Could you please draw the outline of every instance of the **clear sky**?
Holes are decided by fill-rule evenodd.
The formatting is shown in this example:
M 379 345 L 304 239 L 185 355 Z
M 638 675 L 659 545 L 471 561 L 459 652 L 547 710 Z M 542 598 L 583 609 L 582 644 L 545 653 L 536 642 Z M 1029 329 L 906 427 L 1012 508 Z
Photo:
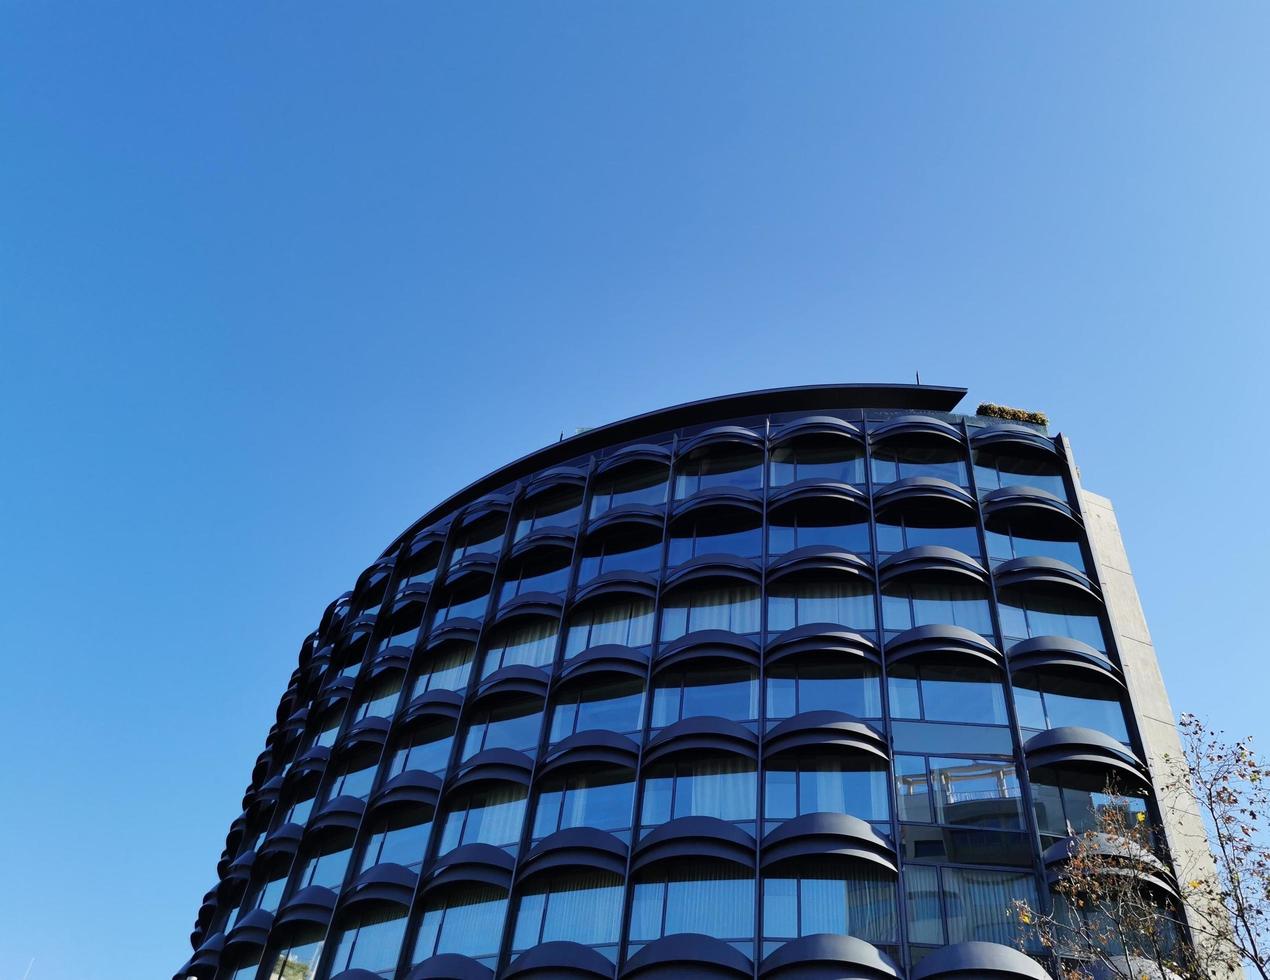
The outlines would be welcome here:
M 1114 498 L 1176 708 L 1198 711 L 1233 732 L 1265 735 L 1266 450 L 1259 432 L 1270 348 L 1270 7 L 1262 3 L 607 3 L 79 4 L 0 2 L 0 364 L 4 456 L 0 585 L 3 591 L 0 980 L 60 980 L 165 979 L 189 956 L 187 934 L 304 635 L 388 541 L 432 504 L 475 477 L 566 432 L 681 400 L 764 386 L 837 381 L 923 381 L 970 387 L 970 397 L 1042 409 L 1073 439 L 1087 485 Z

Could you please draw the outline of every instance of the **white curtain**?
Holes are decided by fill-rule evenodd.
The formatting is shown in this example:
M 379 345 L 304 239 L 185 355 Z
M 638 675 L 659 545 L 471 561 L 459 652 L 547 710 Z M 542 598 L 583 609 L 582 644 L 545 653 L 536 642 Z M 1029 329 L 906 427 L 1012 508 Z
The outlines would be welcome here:
M 860 629 L 874 629 L 875 615 L 872 589 L 862 584 L 827 581 L 799 582 L 783 592 L 787 594 L 774 594 L 769 597 L 769 632 L 779 632 L 801 624 L 816 622 L 833 623 Z
M 745 634 L 756 632 L 760 629 L 760 613 L 757 588 L 748 584 L 699 590 L 680 594 L 670 598 L 664 612 L 661 639 L 665 641 L 696 631 L 713 629 Z
M 535 618 L 510 625 L 500 632 L 486 659 L 486 675 L 501 666 L 520 664 L 534 666 L 545 666 L 553 660 L 558 629 L 556 620 L 547 618 Z
M 1018 936 L 1018 928 L 1010 913 L 1015 900 L 1027 901 L 1034 908 L 1037 902 L 1035 885 L 1031 875 L 1017 873 L 943 868 L 945 894 L 950 895 L 950 908 L 954 910 L 949 922 L 949 942 L 985 941 L 1014 946 Z
M 363 918 L 359 927 L 352 927 L 345 932 L 334 962 L 337 968 L 358 968 L 376 972 L 389 973 L 395 969 L 404 937 L 407 922 L 404 910 L 394 906 L 371 913 Z M 355 937 L 346 966 L 343 961 L 346 942 Z
M 506 895 L 499 889 L 486 886 L 453 889 L 440 922 L 434 953 L 454 953 L 475 957 L 497 953 L 501 940 L 507 904 Z M 425 931 L 421 926 L 421 941 Z M 417 959 L 425 958 L 416 954 Z
M 510 786 L 490 790 L 485 795 L 482 806 L 474 806 L 469 810 L 467 823 L 463 835 L 463 843 L 485 843 L 499 846 L 515 843 L 519 838 L 523 823 L 526 802 L 523 788 Z
M 620 879 L 610 873 L 594 871 L 574 874 L 563 880 L 554 883 L 547 897 L 546 912 L 543 923 L 541 941 L 571 941 L 592 946 L 618 942 L 621 917 L 623 889 Z
M 736 870 L 728 866 L 702 862 L 689 868 L 677 869 L 674 878 L 666 884 L 666 909 L 664 934 L 699 933 L 721 939 L 738 939 L 752 936 L 754 929 L 754 880 L 749 877 L 737 877 Z
M 451 644 L 434 653 L 430 665 L 430 672 L 422 677 L 415 689 L 415 693 L 433 689 L 450 690 L 461 690 L 466 687 L 475 646 L 469 644 Z
M 707 816 L 725 820 L 755 820 L 757 783 L 753 764 L 747 760 L 735 758 L 701 760 L 682 770 L 677 782 L 675 816 Z
M 653 605 L 649 599 L 627 599 L 605 604 L 596 608 L 585 610 L 575 616 L 571 623 L 566 643 L 566 657 L 573 656 L 591 647 L 607 644 L 616 644 L 630 646 L 643 646 L 651 643 L 652 635 Z

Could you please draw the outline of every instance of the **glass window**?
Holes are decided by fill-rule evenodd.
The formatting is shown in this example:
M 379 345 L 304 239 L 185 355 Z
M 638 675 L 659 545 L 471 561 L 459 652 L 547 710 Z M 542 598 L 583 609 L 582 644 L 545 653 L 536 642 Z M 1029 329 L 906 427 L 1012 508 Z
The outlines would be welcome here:
M 937 624 L 959 626 L 978 633 L 992 636 L 994 631 L 986 591 L 983 586 L 962 581 L 932 580 L 888 584 L 884 589 L 882 599 L 884 627 L 889 630 L 906 630 L 912 627 Z
M 490 783 L 471 792 L 452 804 L 442 826 L 439 853 L 444 854 L 462 845 L 481 843 L 502 847 L 512 846 L 519 842 L 525 812 L 527 791 L 520 785 L 501 783 Z
M 283 823 L 305 824 L 310 816 L 314 803 L 314 787 L 308 787 L 299 798 L 291 804 L 283 819 Z
M 1122 742 L 1129 742 L 1128 731 L 1118 689 L 1110 683 L 1101 683 L 1062 672 L 1029 671 L 1020 674 L 1015 681 L 1015 702 L 1021 728 L 1034 731 L 1070 726 L 1089 728 L 1103 732 Z
M 457 618 L 479 618 L 484 615 L 488 604 L 490 580 L 482 575 L 467 576 L 451 590 L 435 613 L 433 619 L 433 627 Z
M 518 596 L 534 592 L 563 594 L 567 589 L 571 572 L 571 554 L 568 550 L 554 547 L 537 547 L 508 570 L 506 579 L 501 587 L 499 601 L 501 605 Z
M 596 477 L 593 483 L 590 516 L 594 518 L 613 508 L 633 504 L 657 506 L 665 503 L 668 478 L 668 467 L 659 464 L 635 463 Z
M 363 871 L 377 864 L 394 863 L 417 872 L 422 864 L 432 831 L 432 816 L 416 810 L 398 811 L 380 816 L 371 824 L 360 870 Z
M 620 876 L 597 870 L 560 873 L 544 879 L 536 879 L 528 890 L 520 896 L 512 946 L 517 953 L 544 942 L 567 941 L 595 948 L 615 960 L 622 915 L 623 883 Z
M 747 823 L 746 830 L 753 834 L 754 828 L 749 824 L 756 819 L 756 775 L 754 763 L 750 760 L 733 756 L 694 759 L 656 766 L 644 782 L 641 825 L 647 829 L 681 817 L 694 816 L 714 817 L 721 820 Z
M 437 542 L 431 541 L 420 545 L 414 553 L 409 556 L 403 568 L 401 579 L 398 585 L 398 590 L 413 584 L 429 584 L 435 579 L 442 546 Z
M 393 976 L 403 944 L 407 919 L 405 910 L 395 906 L 389 906 L 355 914 L 336 934 L 336 944 L 331 960 L 330 975 L 346 969 L 362 969 L 388 977 Z
M 1037 636 L 1057 635 L 1076 639 L 1104 652 L 1105 644 L 1097 603 L 1092 599 L 1065 594 L 1027 590 L 1009 589 L 999 593 L 999 607 L 1003 635 L 1014 640 Z
M 1031 782 L 1034 809 L 1041 834 L 1051 840 L 1069 837 L 1069 832 L 1077 834 L 1100 830 L 1108 825 L 1107 810 L 1119 810 L 1124 815 L 1120 818 L 1126 826 L 1138 826 L 1140 814 L 1142 823 L 1149 817 L 1145 796 L 1140 790 L 1118 787 L 1116 781 L 1104 772 L 1061 771 L 1047 770 L 1033 775 Z
M 353 797 L 363 800 L 367 799 L 374 782 L 377 769 L 377 758 L 372 755 L 352 760 L 343 771 L 339 771 L 329 789 L 326 799 L 329 800 L 341 795 Z
M 456 535 L 450 561 L 451 567 L 463 558 L 476 554 L 497 554 L 501 549 L 505 526 L 505 515 L 500 514 L 478 521 Z
M 487 677 L 500 668 L 515 665 L 526 665 L 536 667 L 549 667 L 554 659 L 559 626 L 555 617 L 518 617 L 510 622 L 499 626 L 492 633 L 485 655 L 482 677 Z
M 322 841 L 318 849 L 309 854 L 301 871 L 295 891 L 312 886 L 327 887 L 338 894 L 348 866 L 352 841 L 350 835 L 334 835 Z
M 765 773 L 765 819 L 777 823 L 811 813 L 837 813 L 851 815 L 870 822 L 884 822 L 890 820 L 888 772 L 885 764 L 857 754 L 838 753 L 801 757 L 779 758 L 770 764 Z
M 258 908 L 273 913 L 277 912 L 288 878 L 289 864 L 271 869 L 270 876 L 250 890 L 240 910 L 240 919 L 247 913 Z
M 909 941 L 916 944 L 944 945 L 945 941 L 938 869 L 919 865 L 905 865 L 904 872 L 906 912 L 909 930 Z
M 389 625 L 387 633 L 380 642 L 377 649 L 382 650 L 394 646 L 398 646 L 413 649 L 419 636 L 424 608 L 422 603 L 412 602 L 395 612 Z
M 640 648 L 652 644 L 653 600 L 640 597 L 622 596 L 591 604 L 571 616 L 565 647 L 565 658 L 570 658 L 594 646 L 613 644 Z
M 590 536 L 583 545 L 579 574 L 579 583 L 585 583 L 602 574 L 620 571 L 635 572 L 656 572 L 661 566 L 662 533 L 660 528 L 637 524 L 614 528 L 606 533 L 597 533 Z
M 1000 673 L 992 668 L 971 666 L 963 664 L 913 663 L 896 664 L 888 679 L 892 717 L 980 724 L 1006 725 L 1008 721 Z
M 644 699 L 643 683 L 633 676 L 620 679 L 596 680 L 588 678 L 584 682 L 569 685 L 559 691 L 553 712 L 550 741 L 557 742 L 579 731 L 601 730 L 619 733 L 635 733 L 641 729 Z
M 675 481 L 675 499 L 683 499 L 703 490 L 725 488 L 761 490 L 763 486 L 763 451 L 757 448 L 736 444 L 721 444 L 704 447 L 687 455 L 680 460 Z
M 797 663 L 774 664 L 767 673 L 767 718 L 785 718 L 808 711 L 827 710 L 841 711 L 861 718 L 881 718 L 880 671 L 871 664 L 822 657 Z
M 334 742 L 340 730 L 343 712 L 343 705 L 325 713 L 318 722 L 318 729 L 311 743 L 312 747 L 330 747 Z
M 391 717 L 396 709 L 400 698 L 404 680 L 403 674 L 393 671 L 376 678 L 371 684 L 370 689 L 365 692 L 354 709 L 354 719 L 361 720 L 370 716 L 385 718 Z
M 975 478 L 979 490 L 988 491 L 1008 486 L 1028 486 L 1046 491 L 1064 500 L 1068 497 L 1063 474 L 1063 466 L 1059 458 L 1043 453 L 1028 455 L 1002 453 L 994 450 L 980 449 L 974 451 Z
M 538 793 L 532 836 L 537 840 L 564 828 L 587 827 L 617 833 L 628 831 L 631 826 L 634 788 L 633 773 L 622 768 L 574 773 L 545 780 Z
M 440 774 L 445 771 L 449 763 L 455 727 L 454 722 L 447 720 L 432 723 L 417 729 L 398 746 L 392 757 L 387 778 L 391 779 L 407 770 Z
M 532 531 L 546 527 L 576 527 L 581 513 L 581 490 L 576 487 L 563 487 L 558 489 L 537 494 L 522 505 L 519 520 L 516 526 L 514 540 L 518 541 Z
M 645 874 L 634 886 L 629 939 L 633 942 L 646 942 L 668 935 L 687 933 L 702 934 L 720 939 L 751 940 L 754 930 L 754 881 L 752 873 L 732 865 L 706 861 L 686 861 Z
M 475 650 L 474 644 L 462 642 L 450 642 L 429 651 L 423 673 L 416 679 L 411 695 L 412 699 L 427 691 L 437 690 L 461 691 L 466 689 Z
M 311 980 L 317 975 L 317 967 L 323 944 L 321 934 L 312 934 L 307 931 L 293 942 L 271 954 L 266 954 L 271 963 L 268 975 L 269 980 Z
M 872 943 L 895 942 L 898 929 L 895 876 L 873 865 L 854 861 L 845 869 L 826 867 L 824 860 L 815 865 L 809 861 L 798 863 L 783 873 L 765 877 L 763 885 L 763 934 L 765 939 L 783 940 L 824 933 L 854 936 Z
M 772 450 L 770 465 L 772 486 L 781 486 L 805 480 L 861 484 L 865 482 L 863 447 L 849 439 L 814 435 L 793 439 Z
M 896 755 L 896 780 L 901 819 L 916 822 L 932 822 L 947 825 L 1009 830 L 1023 829 L 1022 797 L 1017 771 L 1012 761 L 992 759 L 945 758 Z
M 741 634 L 758 633 L 760 626 L 759 589 L 755 585 L 729 582 L 725 584 L 689 587 L 676 590 L 668 595 L 664 601 L 660 638 L 663 643 L 700 630 L 723 630 Z
M 928 442 L 914 442 L 908 445 L 893 445 L 889 443 L 884 446 L 874 447 L 872 458 L 872 476 L 874 485 L 883 485 L 902 479 L 917 477 L 931 477 L 941 479 L 959 486 L 967 486 L 968 482 L 964 453 L 960 446 L 943 439 L 936 439 Z
M 762 554 L 761 516 L 751 511 L 735 508 L 712 508 L 710 512 L 688 516 L 671 524 L 668 554 L 668 566 L 680 565 L 695 557 L 710 554 L 723 554 L 758 560 Z
M 971 515 L 963 507 L 920 510 L 911 507 L 906 509 L 890 508 L 878 515 L 876 526 L 878 553 L 883 556 L 916 547 L 935 546 L 951 548 L 975 558 L 981 557 L 978 529 L 971 521 Z
M 652 725 L 656 728 L 664 727 L 687 717 L 714 716 L 740 722 L 755 719 L 758 713 L 758 687 L 756 673 L 752 668 L 731 664 L 718 665 L 702 665 L 680 670 L 669 670 L 659 673 L 656 679 L 652 712 Z
M 768 586 L 768 631 L 773 634 L 807 623 L 829 623 L 864 630 L 875 629 L 874 591 L 871 584 L 863 579 L 785 579 Z
M 1015 921 L 1009 913 L 1015 902 L 1024 901 L 1032 908 L 1038 908 L 1038 898 L 1034 875 L 1025 873 L 946 867 L 941 869 L 949 944 L 978 941 L 1017 946 L 1020 935 Z
M 1082 571 L 1086 569 L 1082 548 L 1071 525 L 1065 521 L 1053 524 L 1045 524 L 1039 521 L 1011 521 L 995 520 L 986 527 L 986 534 L 989 556 L 995 562 L 1027 557 L 1044 557 L 1060 560 Z
M 491 885 L 457 885 L 427 895 L 412 959 L 417 963 L 435 955 L 454 954 L 472 957 L 488 966 L 499 951 L 506 916 L 507 896 L 503 890 Z
M 480 751 L 496 748 L 508 748 L 532 754 L 536 748 L 542 722 L 542 702 L 536 701 L 517 701 L 496 705 L 487 709 L 475 711 L 466 733 L 462 759 L 467 760 Z
M 783 554 L 799 548 L 816 545 L 835 547 L 866 556 L 871 556 L 872 551 L 867 513 L 864 509 L 837 501 L 808 500 L 777 508 L 769 516 L 769 552 L 773 555 Z

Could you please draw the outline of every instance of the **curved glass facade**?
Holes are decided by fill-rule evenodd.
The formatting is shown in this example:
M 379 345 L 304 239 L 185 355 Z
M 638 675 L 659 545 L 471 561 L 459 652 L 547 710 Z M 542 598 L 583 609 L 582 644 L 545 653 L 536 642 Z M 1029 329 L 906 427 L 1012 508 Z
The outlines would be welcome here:
M 1113 773 L 1131 806 L 1158 817 L 1065 447 L 1041 429 L 953 413 L 959 389 L 828 386 L 757 393 L 674 408 L 584 434 L 515 463 L 442 504 L 405 533 L 330 607 L 306 641 L 192 936 L 196 954 L 177 976 L 211 980 L 342 980 L 503 977 L 889 977 L 965 975 L 1036 976 L 1007 914 L 1014 899 L 1045 904 L 1045 849 L 1091 824 Z M 999 944 L 991 962 L 977 963 L 971 942 Z

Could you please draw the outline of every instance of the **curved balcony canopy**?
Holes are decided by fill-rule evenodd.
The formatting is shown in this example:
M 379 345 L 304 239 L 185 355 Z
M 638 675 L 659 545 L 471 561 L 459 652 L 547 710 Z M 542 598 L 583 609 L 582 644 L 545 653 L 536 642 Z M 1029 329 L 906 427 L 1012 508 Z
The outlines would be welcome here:
M 643 678 L 647 672 L 648 656 L 644 651 L 616 644 L 601 644 L 587 649 L 565 663 L 555 678 L 557 687 L 588 682 L 584 679 L 607 675 Z
M 457 884 L 484 884 L 507 890 L 512 882 L 515 859 L 505 851 L 490 844 L 475 843 L 461 846 L 439 858 L 428 872 L 423 887 L 424 893 Z
M 879 511 L 889 508 L 916 503 L 931 506 L 942 505 L 971 512 L 976 505 L 974 499 L 967 490 L 953 483 L 936 477 L 924 476 L 902 478 L 875 491 L 873 497 L 875 508 Z
M 1101 602 L 1101 598 L 1096 588 L 1085 574 L 1072 566 L 1057 559 L 1038 556 L 1010 559 L 996 566 L 994 575 L 998 588 L 1037 587 L 1079 592 Z
M 794 439 L 818 436 L 845 439 L 861 445 L 864 440 L 864 434 L 859 427 L 849 422 L 832 416 L 817 415 L 805 417 L 783 425 L 770 436 L 769 442 L 773 449 Z
M 614 968 L 613 964 L 596 950 L 578 943 L 563 941 L 551 941 L 536 946 L 519 955 L 501 974 L 507 980 L 612 980 Z
M 465 762 L 448 787 L 451 792 L 483 782 L 504 782 L 528 786 L 533 768 L 533 760 L 523 753 L 509 748 L 492 748 L 480 752 Z
M 635 848 L 632 869 L 638 871 L 666 861 L 710 859 L 736 865 L 752 870 L 755 862 L 755 840 L 734 824 L 711 817 L 690 816 L 675 819 L 658 827 L 642 838 Z
M 518 879 L 522 881 L 547 872 L 568 868 L 605 872 L 621 877 L 625 873 L 628 848 L 621 840 L 611 834 L 588 827 L 575 827 L 557 831 L 536 844 L 525 857 L 518 870 Z
M 406 976 L 406 980 L 494 980 L 495 975 L 493 971 L 468 957 L 457 954 L 441 954 L 427 959 L 414 967 Z
M 1048 847 L 1042 855 L 1048 882 L 1052 886 L 1064 877 L 1066 867 L 1073 857 L 1078 854 L 1098 862 L 1101 870 L 1108 874 L 1125 874 L 1150 885 L 1171 898 L 1178 899 L 1178 893 L 1170 870 L 1161 859 L 1137 842 L 1105 833 L 1093 833 L 1069 837 Z M 1086 870 L 1081 871 L 1082 876 L 1091 873 L 1086 860 Z
M 699 934 L 685 933 L 667 936 L 646 945 L 628 960 L 620 976 L 625 980 L 743 980 L 753 976 L 753 967 L 750 960 L 733 947 L 715 938 Z
M 785 752 L 812 749 L 819 751 L 831 750 L 863 753 L 885 762 L 890 760 L 890 753 L 886 737 L 871 726 L 845 713 L 832 710 L 815 710 L 796 715 L 781 722 L 767 733 L 763 746 L 763 759 L 768 760 Z
M 915 966 L 911 974 L 911 980 L 1050 980 L 1049 975 L 1037 962 L 1018 950 L 1008 946 L 987 942 L 966 942 L 942 947 L 932 952 Z
M 937 439 L 962 444 L 962 433 L 956 426 L 935 417 L 914 414 L 899 416 L 871 430 L 869 436 L 873 443 L 884 443 L 894 439 Z
M 414 770 L 406 770 L 389 780 L 371 799 L 368 808 L 377 814 L 400 808 L 422 807 L 435 808 L 442 786 L 442 779 L 433 773 Z
M 749 759 L 757 759 L 758 736 L 745 726 L 723 718 L 704 716 L 696 716 L 681 720 L 663 729 L 649 741 L 644 754 L 644 765 L 648 766 L 665 759 L 687 753 L 697 755 L 704 753 L 739 755 Z
M 409 909 L 418 881 L 418 874 L 394 863 L 385 863 L 372 866 L 360 874 L 341 897 L 341 907 L 343 911 L 366 906 L 394 905 L 404 910 Z
M 989 522 L 996 518 L 1019 515 L 1033 521 L 1045 522 L 1042 526 L 1061 526 L 1080 527 L 1080 520 L 1066 501 L 1043 489 L 1023 486 L 1008 486 L 990 492 L 984 496 L 981 504 L 985 520 Z
M 979 634 L 965 628 L 949 624 L 939 624 L 914 627 L 904 631 L 888 641 L 885 647 L 885 656 L 888 664 L 917 659 L 959 660 L 1000 668 L 1003 660 L 1001 652 L 989 641 Z
M 877 832 L 869 823 L 847 814 L 833 813 L 809 813 L 783 822 L 763 838 L 761 848 L 762 868 L 767 872 L 787 861 L 810 858 L 820 864 L 826 861 L 843 860 L 864 861 L 880 867 L 894 874 L 898 874 L 898 855 L 891 841 Z
M 768 568 L 769 581 L 777 581 L 800 575 L 815 575 L 852 576 L 872 580 L 873 572 L 868 562 L 854 553 L 832 545 L 810 545 L 795 549 L 770 560 Z
M 539 777 L 577 767 L 584 767 L 589 770 L 605 768 L 634 769 L 638 763 L 639 745 L 627 736 L 607 731 L 587 730 L 571 735 L 555 745 L 541 762 L 538 773 Z
M 797 626 L 785 631 L 774 638 L 767 645 L 766 661 L 769 665 L 786 660 L 823 656 L 837 657 L 846 656 L 880 665 L 881 658 L 874 641 L 860 634 L 831 623 L 811 623 Z
M 659 650 L 654 662 L 654 672 L 656 673 L 691 662 L 715 661 L 757 666 L 760 657 L 758 644 L 746 637 L 723 630 L 699 630 L 684 635 L 665 645 Z
M 1135 784 L 1149 785 L 1144 764 L 1125 746 L 1107 734 L 1092 729 L 1069 726 L 1047 730 L 1034 736 L 1024 743 L 1023 751 L 1029 769 L 1070 767 L 1109 770 L 1131 777 Z
M 851 936 L 821 933 L 806 936 L 787 942 L 763 959 L 759 972 L 761 980 L 867 980 L 887 980 L 904 976 L 895 961 L 866 941 Z
M 955 549 L 936 545 L 924 545 L 910 548 L 891 555 L 882 561 L 879 568 L 879 577 L 885 583 L 912 577 L 951 577 L 969 580 L 984 584 L 987 580 L 987 572 L 977 560 Z
M 1037 636 L 1014 644 L 1009 651 L 1009 662 L 1012 673 L 1041 669 L 1084 672 L 1111 682 L 1120 687 L 1124 687 L 1124 681 L 1118 667 L 1111 662 L 1107 655 L 1076 639 L 1060 636 Z
M 764 436 L 750 429 L 736 425 L 720 425 L 708 429 L 684 441 L 679 448 L 680 457 L 693 453 L 705 447 L 720 445 L 739 445 L 762 448 L 764 443 Z
M 301 889 L 288 899 L 280 908 L 274 923 L 275 936 L 280 928 L 288 930 L 305 926 L 314 926 L 324 930 L 329 925 L 336 902 L 336 895 L 331 889 L 316 885 Z

